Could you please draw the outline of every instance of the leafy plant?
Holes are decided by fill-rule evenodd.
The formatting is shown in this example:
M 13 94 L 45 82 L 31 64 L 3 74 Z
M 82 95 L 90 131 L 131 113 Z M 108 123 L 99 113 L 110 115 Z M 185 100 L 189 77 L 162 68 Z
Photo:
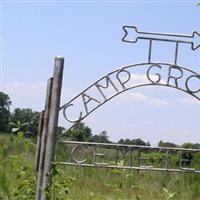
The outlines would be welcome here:
M 21 156 L 17 155 L 13 156 L 11 154 L 10 159 L 11 159 L 12 169 L 16 172 L 16 176 L 15 179 L 19 182 L 17 186 L 13 189 L 12 194 L 13 192 L 13 199 L 16 200 L 25 200 L 30 199 L 30 200 L 34 199 L 35 190 L 36 184 L 36 180 L 34 174 L 30 173 L 32 172 L 32 168 L 29 164 L 25 165 Z
M 165 195 L 166 200 L 170 200 L 174 198 L 175 197 L 175 193 L 172 193 L 170 192 L 165 188 L 163 186 L 162 190 L 163 190 L 164 197 Z
M 53 164 L 52 169 L 50 175 L 52 177 L 53 181 L 53 183 L 51 188 L 47 188 L 43 191 L 46 195 L 47 196 L 51 197 L 52 200 L 68 200 L 69 188 L 73 185 L 76 180 L 76 179 L 72 177 L 66 178 L 63 180 L 62 178 L 64 173 L 63 172 L 60 168 L 59 170 L 55 167 L 57 166 Z
M 18 133 L 19 131 L 23 132 L 21 130 L 25 127 L 29 125 L 29 123 L 28 122 L 22 123 L 18 120 L 16 123 L 12 122 L 9 122 L 10 127 L 12 127 L 11 132 L 14 133 Z

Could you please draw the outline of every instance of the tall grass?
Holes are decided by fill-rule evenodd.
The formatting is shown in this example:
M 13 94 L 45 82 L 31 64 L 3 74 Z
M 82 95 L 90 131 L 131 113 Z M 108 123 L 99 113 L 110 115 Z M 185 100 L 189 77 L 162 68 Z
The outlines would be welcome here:
M 200 175 L 190 174 L 151 172 L 145 172 L 129 171 L 113 169 L 82 168 L 80 167 L 56 166 L 53 173 L 54 173 L 52 190 L 52 199 L 55 200 L 167 200 L 171 199 L 176 200 L 200 200 Z M 35 145 L 31 140 L 15 137 L 13 135 L 5 134 L 0 136 L 0 200 L 32 200 L 34 199 L 36 175 L 34 170 L 35 164 Z M 59 150 L 59 158 L 66 158 L 65 151 Z

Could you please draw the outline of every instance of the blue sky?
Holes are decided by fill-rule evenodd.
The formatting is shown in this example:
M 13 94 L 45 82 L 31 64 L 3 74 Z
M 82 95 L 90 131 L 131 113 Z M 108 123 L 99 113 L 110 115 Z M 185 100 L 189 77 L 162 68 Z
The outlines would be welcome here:
M 102 76 L 122 66 L 146 61 L 147 56 L 148 42 L 140 40 L 134 44 L 128 44 L 121 41 L 123 36 L 122 25 L 136 25 L 139 31 L 159 32 L 191 35 L 194 29 L 200 33 L 200 7 L 196 6 L 199 1 L 123 1 L 119 2 L 81 1 L 76 2 L 62 1 L 1 1 L 1 90 L 9 94 L 12 100 L 12 110 L 16 107 L 28 107 L 39 111 L 43 109 L 45 95 L 46 81 L 53 73 L 53 60 L 56 55 L 61 55 L 65 57 L 65 64 L 62 97 L 62 104 L 67 102 L 73 97 Z M 115 141 L 121 138 L 141 138 L 155 146 L 160 139 L 180 144 L 184 142 L 200 142 L 200 127 L 199 122 L 200 104 L 188 95 L 177 90 L 159 87 L 161 88 L 139 88 L 128 91 L 110 101 L 83 121 L 92 128 L 94 134 L 106 129 L 110 138 Z M 200 66 L 200 49 L 192 51 L 190 45 L 182 44 L 179 51 L 178 64 L 199 72 Z M 155 42 L 153 46 L 153 61 L 173 62 L 174 44 Z M 60 124 L 67 127 L 61 116 Z

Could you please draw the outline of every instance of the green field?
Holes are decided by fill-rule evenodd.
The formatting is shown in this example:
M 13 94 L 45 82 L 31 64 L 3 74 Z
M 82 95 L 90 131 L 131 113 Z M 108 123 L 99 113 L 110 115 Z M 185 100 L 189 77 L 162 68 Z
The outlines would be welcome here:
M 57 166 L 52 173 L 54 176 L 52 191 L 51 195 L 53 200 L 104 200 L 167 200 L 171 199 L 184 200 L 200 200 L 200 175 L 157 172 L 143 172 L 119 170 L 103 169 L 86 168 L 62 166 Z M 30 200 L 34 199 L 36 174 L 35 169 L 35 152 L 36 146 L 34 142 L 30 140 L 21 138 L 10 134 L 0 134 L 0 200 Z M 58 156 L 64 158 L 66 156 L 63 151 L 59 151 L 61 155 Z

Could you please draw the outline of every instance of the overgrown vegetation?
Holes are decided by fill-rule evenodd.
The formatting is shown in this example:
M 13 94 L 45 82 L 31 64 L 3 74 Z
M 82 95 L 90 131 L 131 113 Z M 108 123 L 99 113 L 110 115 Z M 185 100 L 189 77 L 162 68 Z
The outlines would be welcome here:
M 192 174 L 165 173 L 159 172 L 153 172 L 131 171 L 115 169 L 106 169 L 54 166 L 51 172 L 53 183 L 49 194 L 49 188 L 43 192 L 51 196 L 51 200 L 143 200 L 169 200 L 173 199 L 180 200 L 200 200 L 200 176 Z M 25 109 L 17 108 L 10 112 L 11 101 L 8 95 L 0 92 L 0 131 L 5 133 L 0 133 L 0 200 L 35 200 L 36 183 L 35 158 L 36 143 L 35 138 L 37 131 L 39 116 L 39 112 L 27 108 Z M 68 133 L 68 139 L 72 140 L 96 142 L 111 143 L 105 130 L 98 134 L 93 134 L 91 129 L 83 123 L 80 123 Z M 139 138 L 135 139 L 120 139 L 117 143 L 150 146 L 150 142 L 146 142 Z M 57 149 L 57 159 L 64 160 L 67 158 L 67 150 L 60 145 Z M 155 153 L 149 153 L 148 158 L 149 162 L 153 165 L 160 160 L 162 155 Z M 177 145 L 169 142 L 160 141 L 158 146 L 165 147 L 177 147 Z M 185 143 L 182 146 L 186 148 L 200 148 L 200 144 Z M 175 164 L 178 161 L 175 155 L 170 155 Z M 108 156 L 112 158 L 114 156 L 112 151 L 108 149 Z M 65 130 L 63 127 L 58 127 L 58 134 Z M 193 161 L 200 164 L 200 158 L 198 157 Z
M 170 199 L 177 200 L 200 200 L 200 176 L 192 174 L 165 173 L 157 172 L 147 172 L 129 171 L 114 169 L 99 169 L 89 168 L 71 167 L 57 166 L 52 169 L 53 185 L 51 193 L 52 200 L 143 200 L 166 200 Z M 0 182 L 0 200 L 34 200 L 36 178 L 35 167 L 35 151 L 36 147 L 34 141 L 30 139 L 26 139 L 20 134 L 16 136 L 12 134 L 0 134 L 0 161 L 1 165 Z M 60 155 L 64 160 L 67 154 L 63 151 L 59 151 Z

